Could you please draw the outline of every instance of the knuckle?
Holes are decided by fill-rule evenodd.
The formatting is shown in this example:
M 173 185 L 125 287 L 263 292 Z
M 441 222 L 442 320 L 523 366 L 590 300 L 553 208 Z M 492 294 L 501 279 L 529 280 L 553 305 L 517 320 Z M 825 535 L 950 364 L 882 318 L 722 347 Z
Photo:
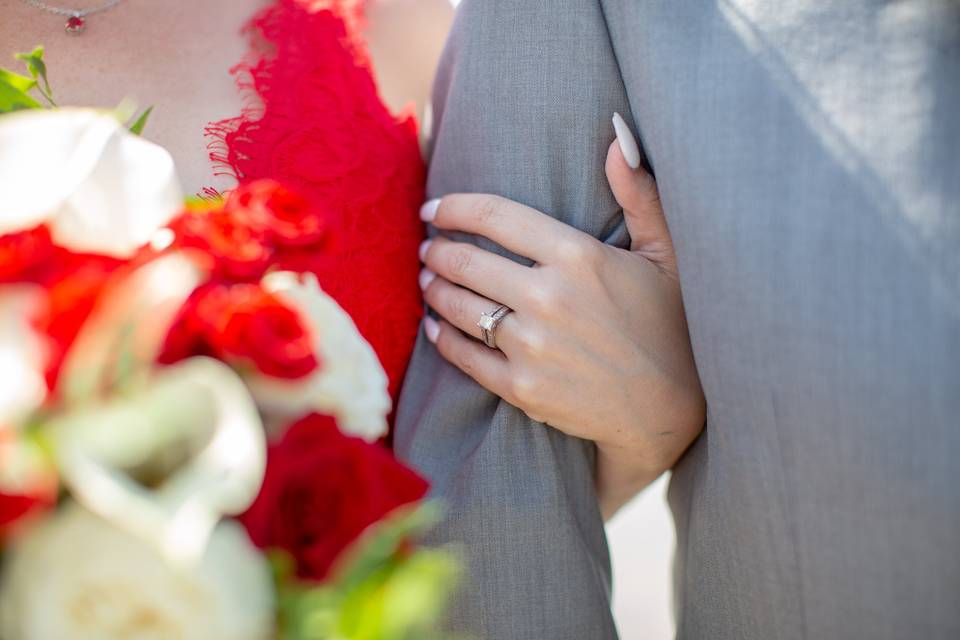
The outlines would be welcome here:
M 644 208 L 651 210 L 658 211 L 662 208 L 659 192 L 656 188 L 653 188 L 647 195 L 644 201 Z
M 527 329 L 518 333 L 518 340 L 525 354 L 529 357 L 535 359 L 540 357 L 546 352 L 546 339 L 542 331 L 534 329 Z
M 466 326 L 469 314 L 468 306 L 463 297 L 455 295 L 451 297 L 448 304 L 448 308 L 450 320 L 457 326 Z
M 519 372 L 513 378 L 511 382 L 511 393 L 518 403 L 527 409 L 531 410 L 538 405 L 538 398 L 539 382 L 535 376 L 527 372 Z
M 531 290 L 529 294 L 531 299 L 530 301 L 533 308 L 536 312 L 542 315 L 551 315 L 558 311 L 560 307 L 560 295 L 556 288 L 549 284 L 545 284 L 537 288 Z
M 460 349 L 455 355 L 455 361 L 461 370 L 473 378 L 477 374 L 478 364 L 475 354 L 472 350 L 464 349 Z
M 473 258 L 472 253 L 469 249 L 463 248 L 456 248 L 451 254 L 449 261 L 450 272 L 456 276 L 463 276 L 469 271 Z
M 594 264 L 599 261 L 601 250 L 600 244 L 591 240 L 580 239 L 565 242 L 561 248 L 561 254 L 567 262 L 571 264 L 588 266 Z
M 482 196 L 477 203 L 474 214 L 478 223 L 482 226 L 487 226 L 493 223 L 499 214 L 500 200 L 497 196 Z

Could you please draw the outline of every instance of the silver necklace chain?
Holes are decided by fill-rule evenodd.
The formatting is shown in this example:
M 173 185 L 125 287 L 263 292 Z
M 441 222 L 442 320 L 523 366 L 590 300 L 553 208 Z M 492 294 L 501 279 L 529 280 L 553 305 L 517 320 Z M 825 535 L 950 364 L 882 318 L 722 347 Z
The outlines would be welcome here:
M 108 0 L 100 5 L 88 8 L 78 9 L 71 9 L 54 6 L 38 0 L 22 0 L 26 3 L 36 8 L 58 15 L 72 17 L 82 17 L 106 11 L 114 7 L 123 0 Z

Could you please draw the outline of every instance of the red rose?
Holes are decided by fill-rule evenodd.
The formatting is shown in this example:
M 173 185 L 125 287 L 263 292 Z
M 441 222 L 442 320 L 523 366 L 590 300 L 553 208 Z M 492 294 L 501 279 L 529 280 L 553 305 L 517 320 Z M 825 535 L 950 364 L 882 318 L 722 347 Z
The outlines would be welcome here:
M 122 265 L 120 261 L 105 257 L 76 254 L 57 249 L 51 258 L 52 263 L 42 281 L 45 288 L 43 306 L 33 324 L 39 332 L 49 338 L 47 366 L 45 373 L 48 386 L 52 391 L 56 386 L 56 381 L 64 358 L 114 273 Z
M 193 355 L 209 355 L 234 365 L 249 365 L 265 375 L 290 379 L 300 378 L 317 370 L 320 365 L 310 333 L 303 325 L 300 315 L 257 284 L 239 283 L 230 285 L 210 284 L 198 289 L 186 303 L 169 333 L 160 359 L 161 363 L 171 363 Z
M 52 501 L 43 497 L 24 495 L 11 495 L 0 491 L 0 541 L 4 538 L 6 533 L 11 530 L 16 523 L 30 514 L 52 507 Z
M 200 303 L 212 290 L 226 285 L 214 284 L 206 284 L 195 289 L 180 309 L 170 327 L 157 360 L 162 364 L 171 364 L 193 356 L 202 356 L 217 357 L 213 345 L 208 342 L 213 328 L 209 319 L 204 317 L 200 313 Z
M 280 442 L 270 446 L 265 481 L 253 506 L 241 518 L 255 544 L 263 548 L 280 548 L 290 553 L 296 561 L 298 575 L 303 578 L 321 580 L 326 577 L 338 556 L 369 526 L 385 517 L 396 508 L 419 500 L 427 493 L 428 485 L 424 479 L 395 459 L 383 446 L 343 435 L 336 426 L 332 418 L 312 415 L 292 425 Z
M 273 243 L 281 247 L 300 247 L 317 244 L 324 236 L 326 229 L 326 220 L 315 207 L 311 206 L 308 199 L 272 180 L 258 180 L 242 186 L 231 194 L 225 206 L 233 215 L 247 218 L 260 228 Z
M 176 235 L 174 247 L 199 249 L 210 257 L 214 274 L 222 278 L 245 281 L 259 280 L 271 264 L 272 250 L 262 230 L 241 211 L 233 211 L 223 208 L 211 209 L 188 209 L 169 225 Z
M 0 235 L 0 283 L 25 282 L 34 282 L 41 278 L 45 267 L 48 263 L 54 251 L 54 246 L 51 239 L 49 231 L 46 226 L 42 225 L 29 230 L 4 235 Z

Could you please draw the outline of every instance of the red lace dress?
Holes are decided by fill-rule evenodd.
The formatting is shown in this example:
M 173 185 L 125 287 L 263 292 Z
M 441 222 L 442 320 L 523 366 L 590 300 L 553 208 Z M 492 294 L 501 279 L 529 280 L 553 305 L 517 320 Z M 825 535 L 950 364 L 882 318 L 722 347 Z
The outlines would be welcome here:
M 212 157 L 219 170 L 231 173 L 241 182 L 270 177 L 295 188 L 326 209 L 331 218 L 333 245 L 328 250 L 293 256 L 279 268 L 316 273 L 322 288 L 352 316 L 362 334 L 373 345 L 390 379 L 390 392 L 395 401 L 414 343 L 422 311 L 417 275 L 420 266 L 416 251 L 424 233 L 416 211 L 423 200 L 424 169 L 419 150 L 416 123 L 411 113 L 395 117 L 380 100 L 361 33 L 363 4 L 357 0 L 277 0 L 253 18 L 247 27 L 252 43 L 250 57 L 232 70 L 248 102 L 241 116 L 209 125 Z

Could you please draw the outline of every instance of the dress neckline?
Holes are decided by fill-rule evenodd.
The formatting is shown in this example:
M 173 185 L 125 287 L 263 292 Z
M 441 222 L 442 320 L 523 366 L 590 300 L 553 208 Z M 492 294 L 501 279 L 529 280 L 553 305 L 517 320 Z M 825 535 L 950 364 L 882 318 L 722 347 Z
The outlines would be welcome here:
M 372 62 L 363 33 L 366 26 L 365 0 L 271 0 L 246 21 L 240 35 L 246 40 L 245 52 L 239 61 L 229 69 L 241 99 L 241 108 L 237 115 L 206 123 L 204 134 L 214 177 L 230 176 L 233 184 L 229 191 L 251 176 L 244 169 L 248 156 L 234 148 L 234 143 L 242 138 L 249 142 L 249 133 L 265 120 L 277 94 L 275 67 L 284 64 L 278 40 L 282 36 L 291 37 L 291 29 L 302 33 L 308 29 L 296 29 L 297 18 L 304 24 L 322 22 L 342 25 L 341 33 L 335 33 L 337 48 L 341 48 L 353 58 L 353 63 L 373 77 Z M 414 110 L 407 108 L 395 113 L 387 106 L 373 82 L 376 101 L 388 117 L 399 122 L 408 121 L 417 126 Z M 219 189 L 206 184 L 196 196 L 203 198 L 219 198 L 224 193 Z M 316 43 L 308 49 L 324 49 L 323 43 Z

